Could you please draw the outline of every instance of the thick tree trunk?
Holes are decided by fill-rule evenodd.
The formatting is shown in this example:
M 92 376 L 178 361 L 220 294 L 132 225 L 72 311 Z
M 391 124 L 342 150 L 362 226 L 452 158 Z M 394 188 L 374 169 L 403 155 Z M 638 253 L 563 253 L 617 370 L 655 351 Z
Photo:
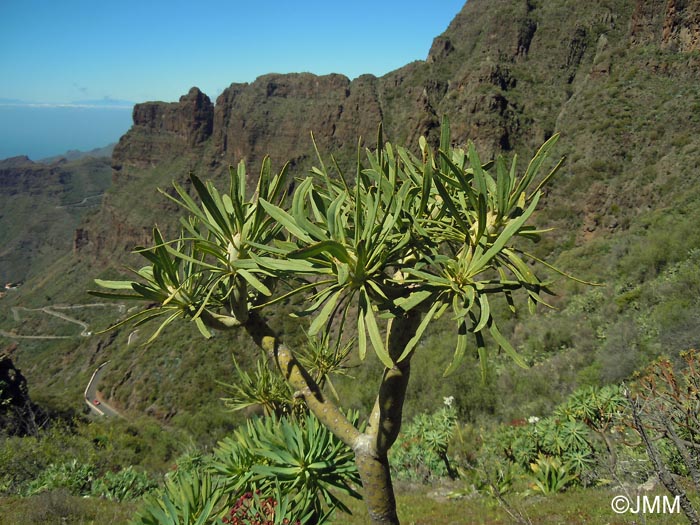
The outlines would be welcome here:
M 386 454 L 379 456 L 369 442 L 372 437 L 365 434 L 360 437 L 358 445 L 355 449 L 355 462 L 362 481 L 365 502 L 372 525 L 400 525 L 396 511 L 396 504 L 391 477 L 389 463 Z
M 263 319 L 253 312 L 245 324 L 247 330 L 259 347 L 265 351 L 276 363 L 287 381 L 305 401 L 310 411 L 342 441 L 354 451 L 356 464 L 362 482 L 365 502 L 372 525 L 399 525 L 396 509 L 396 505 L 387 453 L 397 438 L 401 425 L 403 404 L 410 374 L 410 356 L 384 372 L 375 405 L 370 416 L 366 432 L 362 433 L 357 430 L 334 403 L 323 395 L 318 385 L 294 356 L 292 351 L 282 344 Z M 396 361 L 415 332 L 420 320 L 420 314 L 412 312 L 403 317 L 395 319 L 390 328 L 388 349 L 391 357 Z

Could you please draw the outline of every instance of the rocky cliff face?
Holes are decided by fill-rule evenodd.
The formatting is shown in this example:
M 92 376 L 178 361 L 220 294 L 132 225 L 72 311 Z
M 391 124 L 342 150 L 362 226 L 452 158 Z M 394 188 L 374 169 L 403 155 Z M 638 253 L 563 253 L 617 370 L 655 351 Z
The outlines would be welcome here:
M 26 379 L 13 363 L 11 356 L 12 352 L 16 349 L 16 345 L 12 345 L 0 351 L 0 434 L 21 436 L 30 435 L 35 435 L 46 421 L 46 415 L 30 400 Z
M 182 96 L 178 103 L 149 102 L 135 105 L 133 112 L 133 127 L 119 142 L 113 151 L 113 167 L 117 177 L 125 165 L 130 169 L 142 169 L 151 167 L 164 160 L 196 150 L 203 143 L 212 135 L 213 125 L 214 107 L 210 99 L 194 86 L 187 95 Z
M 700 50 L 700 3 L 690 0 L 637 0 L 631 23 L 631 41 L 635 44 L 655 44 L 662 48 L 685 53 Z
M 355 146 L 358 135 L 374 134 L 381 115 L 376 88 L 376 78 L 364 77 L 353 82 L 341 75 L 316 76 L 308 73 L 281 75 L 264 75 L 251 84 L 234 84 L 224 91 L 217 100 L 214 122 L 214 144 L 216 160 L 225 164 L 233 164 L 244 158 L 253 164 L 268 153 L 278 159 L 287 159 L 297 162 L 309 155 L 311 145 L 309 132 L 313 131 L 320 148 L 337 150 Z
M 48 164 L 33 162 L 26 157 L 16 157 L 0 161 L 0 283 L 25 279 L 32 268 L 37 268 L 70 251 L 71 236 L 87 210 L 99 206 L 102 193 L 107 189 L 111 175 L 109 160 L 89 158 L 69 162 L 64 160 Z
M 134 107 L 134 126 L 120 141 L 113 154 L 116 192 L 141 192 L 144 184 L 129 186 L 128 179 L 150 177 L 153 185 L 170 183 L 163 175 L 152 175 L 170 164 L 175 167 L 168 177 L 183 180 L 187 171 L 194 170 L 215 177 L 243 158 L 254 175 L 261 157 L 269 154 L 277 166 L 288 159 L 299 170 L 306 168 L 314 156 L 309 135 L 312 131 L 321 150 L 343 159 L 352 159 L 360 135 L 371 145 L 381 121 L 388 139 L 414 146 L 421 134 L 436 142 L 441 115 L 449 115 L 454 139 L 461 144 L 473 139 L 485 158 L 504 150 L 530 150 L 553 134 L 571 113 L 573 96 L 595 76 L 609 81 L 611 67 L 624 67 L 620 56 L 629 41 L 636 46 L 652 45 L 674 53 L 687 53 L 698 48 L 698 3 L 675 0 L 634 0 L 584 3 L 567 0 L 540 3 L 533 0 L 470 0 L 444 33 L 435 39 L 425 62 L 415 62 L 379 78 L 367 74 L 351 81 L 342 75 L 317 76 L 307 73 L 263 76 L 249 84 L 233 84 L 218 97 L 215 105 L 196 87 L 176 103 L 145 103 Z M 88 238 L 102 238 L 100 246 L 119 244 L 111 233 L 124 235 L 130 246 L 143 237 L 143 226 L 119 215 L 120 201 L 105 201 L 105 220 L 117 222 L 107 232 L 88 234 Z M 617 59 L 610 51 L 619 48 Z

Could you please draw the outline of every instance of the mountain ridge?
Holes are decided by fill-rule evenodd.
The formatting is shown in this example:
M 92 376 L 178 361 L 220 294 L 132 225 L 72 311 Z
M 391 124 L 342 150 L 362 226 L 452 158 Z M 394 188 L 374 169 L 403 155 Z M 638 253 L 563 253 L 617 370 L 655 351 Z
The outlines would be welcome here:
M 515 318 L 509 330 L 518 345 L 539 359 L 543 353 L 554 362 L 561 347 L 576 355 L 570 360 L 582 369 L 563 365 L 552 374 L 543 406 L 580 382 L 619 380 L 659 352 L 670 336 L 659 327 L 655 336 L 633 312 L 665 319 L 685 344 L 700 344 L 700 334 L 684 316 L 655 310 L 657 303 L 633 303 L 649 293 L 666 269 L 684 261 L 692 249 L 700 248 L 700 239 L 693 227 L 698 196 L 696 166 L 700 165 L 700 101 L 696 98 L 700 73 L 699 4 L 672 0 L 601 0 L 594 2 L 519 0 L 470 0 L 442 35 L 436 37 L 426 58 L 379 77 L 364 75 L 352 80 L 340 75 L 268 74 L 246 84 L 231 84 L 215 101 L 194 87 L 176 103 L 150 102 L 134 106 L 132 128 L 121 138 L 112 155 L 111 185 L 100 205 L 77 226 L 73 244 L 54 266 L 46 266 L 42 278 L 30 279 L 13 301 L 41 302 L 46 295 L 79 298 L 91 278 L 121 275 L 123 266 L 140 264 L 130 250 L 150 244 L 152 224 L 174 233 L 179 209 L 155 190 L 170 191 L 173 179 L 186 187 L 189 171 L 225 187 L 228 167 L 245 158 L 252 186 L 261 159 L 269 153 L 276 168 L 288 160 L 295 175 L 302 175 L 315 159 L 309 134 L 312 130 L 322 153 L 336 156 L 341 166 L 352 166 L 359 135 L 371 146 L 381 121 L 387 139 L 413 147 L 421 134 L 436 142 L 441 117 L 448 114 L 456 143 L 475 142 L 483 160 L 503 151 L 526 158 L 548 137 L 560 133 L 557 153 L 569 157 L 537 218 L 558 230 L 533 249 L 584 279 L 609 283 L 610 304 L 600 304 L 580 317 L 547 317 L 560 335 Z M 127 347 L 125 333 L 53 349 L 66 361 L 55 368 L 79 384 L 95 361 L 113 356 L 113 379 L 105 379 L 108 396 L 120 409 L 145 410 L 167 420 L 217 398 L 209 369 L 196 358 L 200 342 L 184 328 L 175 337 L 147 351 Z M 31 383 L 46 385 L 50 392 L 68 388 L 55 378 L 50 379 L 31 351 L 17 351 L 18 361 Z M 245 345 L 242 340 L 209 343 L 205 360 L 223 377 L 231 371 L 230 348 Z M 572 296 L 588 297 L 586 291 L 567 284 L 556 303 L 565 306 Z M 585 342 L 562 336 L 579 331 L 592 334 Z M 190 389 L 203 392 L 204 400 L 194 399 Z M 500 407 L 503 415 L 516 408 Z

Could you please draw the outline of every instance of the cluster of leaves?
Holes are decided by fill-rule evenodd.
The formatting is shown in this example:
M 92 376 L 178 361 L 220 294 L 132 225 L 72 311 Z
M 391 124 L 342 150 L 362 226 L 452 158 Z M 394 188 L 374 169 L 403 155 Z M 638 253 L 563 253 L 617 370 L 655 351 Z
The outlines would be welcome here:
M 587 387 L 575 392 L 547 418 L 532 418 L 528 421 L 522 421 L 517 424 L 503 426 L 486 439 L 482 454 L 492 454 L 508 461 L 532 477 L 534 489 L 544 493 L 557 492 L 576 482 L 586 485 L 600 480 L 601 472 L 609 473 L 611 457 L 615 457 L 615 437 L 622 435 L 624 421 L 623 417 L 627 404 L 620 387 L 608 386 L 603 388 Z
M 149 497 L 135 523 L 146 525 L 177 523 L 214 523 L 225 517 L 239 519 L 238 523 L 253 523 L 256 514 L 271 519 L 270 523 L 297 522 L 325 523 L 337 508 L 349 511 L 339 496 L 360 497 L 355 488 L 360 484 L 351 451 L 335 437 L 312 415 L 278 417 L 274 415 L 250 418 L 245 425 L 220 442 L 212 455 L 187 462 L 168 477 L 162 490 Z M 272 517 L 270 503 L 275 502 Z M 244 515 L 252 521 L 241 521 Z
M 30 482 L 24 492 L 24 496 L 32 496 L 44 492 L 64 489 L 71 495 L 100 497 L 115 501 L 131 501 L 139 499 L 154 490 L 157 486 L 155 480 L 145 473 L 137 470 L 130 466 L 117 472 L 108 472 L 102 476 L 98 476 L 93 465 L 81 463 L 74 459 L 69 462 L 58 464 L 52 464 L 42 471 L 40 475 Z
M 277 487 L 290 498 L 290 503 L 301 517 L 311 512 L 320 521 L 325 521 L 336 507 L 347 512 L 347 507 L 338 496 L 344 494 L 357 498 L 361 497 L 354 488 L 359 486 L 359 477 L 357 473 L 352 452 L 312 415 L 308 414 L 299 422 L 289 418 L 272 416 L 247 420 L 246 428 L 235 431 L 233 436 L 222 440 L 214 454 L 213 470 L 223 477 L 233 492 L 238 493 L 253 490 L 268 494 Z
M 291 521 L 287 516 L 286 505 L 289 501 L 278 492 L 277 498 L 269 497 L 262 499 L 260 495 L 260 490 L 256 492 L 248 492 L 239 497 L 227 515 L 221 520 L 223 524 L 234 525 L 302 525 L 302 520 Z
M 156 489 L 158 485 L 156 481 L 144 472 L 137 470 L 132 466 L 130 466 L 117 472 L 107 472 L 104 476 L 96 478 L 92 485 L 91 494 L 100 497 L 115 501 L 130 501 L 138 499 Z
M 165 315 L 152 339 L 177 317 L 191 318 L 206 337 L 212 328 L 227 328 L 247 322 L 250 312 L 303 293 L 306 307 L 297 315 L 312 317 L 308 335 L 329 334 L 334 326 L 339 348 L 344 328 L 353 322 L 359 357 L 364 358 L 369 345 L 387 368 L 409 357 L 429 324 L 451 307 L 457 335 L 453 359 L 446 372 L 454 371 L 464 359 L 471 337 L 481 358 L 485 357 L 487 336 L 522 366 L 524 362 L 498 328 L 488 297 L 501 294 L 515 311 L 513 292 L 523 290 L 532 309 L 541 301 L 547 285 L 526 264 L 540 259 L 516 246 L 516 238 L 537 239 L 541 232 L 527 225 L 542 195 L 542 189 L 560 166 L 537 179 L 558 137 L 554 136 L 541 147 L 521 177 L 517 173 L 517 158 L 508 166 L 503 158 L 483 165 L 472 143 L 465 152 L 450 145 L 449 122 L 444 121 L 439 149 L 435 152 L 425 139 L 420 141 L 420 155 L 384 142 L 380 131 L 375 151 L 367 150 L 364 164 L 358 154 L 355 177 L 350 181 L 336 162 L 328 169 L 320 154 L 312 174 L 297 183 L 288 207 L 286 197 L 286 168 L 272 177 L 269 160 L 265 159 L 253 197 L 246 198 L 244 164 L 231 174 L 230 192 L 222 194 L 212 184 L 205 184 L 192 174 L 190 178 L 201 204 L 196 203 L 184 188 L 176 185 L 177 197 L 170 197 L 191 215 L 182 221 L 181 238 L 166 242 L 158 230 L 154 230 L 155 247 L 139 250 L 151 264 L 136 271 L 139 281 L 96 281 L 112 292 L 93 292 L 99 296 L 123 300 L 140 300 L 157 305 L 123 321 L 139 324 Z M 391 356 L 381 334 L 379 319 L 391 319 L 415 311 L 424 316 L 400 354 Z M 289 292 L 274 294 L 276 283 L 289 282 Z
M 431 414 L 420 414 L 404 427 L 389 455 L 393 474 L 399 479 L 405 479 L 413 481 L 429 482 L 436 479 L 455 476 L 455 471 L 451 460 L 448 455 L 448 446 L 453 436 L 457 421 L 456 409 L 452 405 L 447 405 Z

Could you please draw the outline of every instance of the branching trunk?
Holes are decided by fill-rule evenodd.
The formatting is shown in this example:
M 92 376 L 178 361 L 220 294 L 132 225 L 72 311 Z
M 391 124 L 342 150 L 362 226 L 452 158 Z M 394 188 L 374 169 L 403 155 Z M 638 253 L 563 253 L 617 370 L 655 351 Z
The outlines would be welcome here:
M 356 463 L 363 487 L 365 502 L 372 525 L 399 525 L 396 509 L 396 504 L 387 453 L 397 438 L 401 427 L 402 411 L 410 373 L 410 356 L 390 369 L 385 369 L 377 398 L 365 433 L 359 432 L 345 416 L 333 401 L 325 397 L 314 379 L 296 359 L 292 351 L 284 345 L 261 317 L 253 312 L 244 326 L 257 345 L 273 359 L 297 395 L 303 397 L 310 411 L 342 441 L 354 451 Z M 418 326 L 419 314 L 412 313 L 404 317 L 395 319 L 390 329 L 388 350 L 393 359 L 397 360 Z
M 693 457 L 682 439 L 678 435 L 674 427 L 674 422 L 660 412 L 659 414 L 659 418 L 662 424 L 666 429 L 669 439 L 673 442 L 682 458 L 690 474 L 696 488 L 696 489 L 700 490 L 700 472 Z
M 639 433 L 654 468 L 663 484 L 672 495 L 679 498 L 681 508 L 692 525 L 700 525 L 700 518 L 697 512 L 688 498 L 686 493 L 675 481 L 673 477 L 664 464 L 660 452 L 652 442 L 647 433 L 641 418 L 638 402 L 627 393 L 627 398 L 631 408 L 634 426 Z

